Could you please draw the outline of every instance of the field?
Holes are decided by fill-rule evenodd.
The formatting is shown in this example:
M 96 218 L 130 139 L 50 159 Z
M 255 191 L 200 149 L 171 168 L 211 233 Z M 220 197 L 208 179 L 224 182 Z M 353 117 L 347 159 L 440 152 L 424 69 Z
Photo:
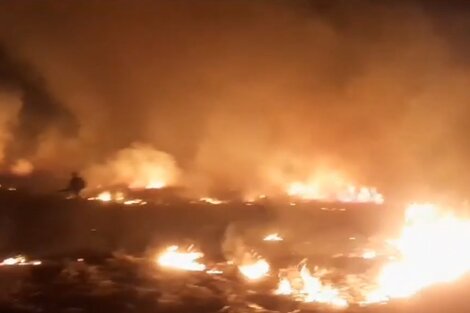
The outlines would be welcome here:
M 20 190 L 15 191 L 1 190 L 0 195 L 0 259 L 20 254 L 43 263 L 39 266 L 0 266 L 0 312 L 243 312 L 289 312 L 298 311 L 315 312 L 332 311 L 330 307 L 314 303 L 300 303 L 289 298 L 272 294 L 277 284 L 276 270 L 294 265 L 307 258 L 310 265 L 334 269 L 329 279 L 340 282 L 348 274 L 358 275 L 373 270 L 383 262 L 380 255 L 369 260 L 361 255 L 365 247 L 380 251 L 380 238 L 397 230 L 401 220 L 401 211 L 383 206 L 299 203 L 294 206 L 287 203 L 268 201 L 249 205 L 239 202 L 217 205 L 178 201 L 140 206 L 125 206 L 121 204 L 82 200 L 66 200 L 58 196 L 33 195 Z M 469 286 L 467 279 L 451 286 L 437 286 L 408 300 L 364 307 L 353 305 L 345 310 L 354 312 L 441 312 L 452 308 L 452 312 L 468 312 L 464 294 Z M 222 270 L 224 274 L 214 275 L 198 272 L 176 272 L 159 268 L 155 262 L 155 255 L 170 244 L 187 245 L 194 244 L 204 254 L 204 263 Z M 240 242 L 269 260 L 273 274 L 260 281 L 248 281 L 225 262 L 235 254 Z M 264 242 L 262 237 L 271 232 L 283 234 L 284 240 L 279 242 Z

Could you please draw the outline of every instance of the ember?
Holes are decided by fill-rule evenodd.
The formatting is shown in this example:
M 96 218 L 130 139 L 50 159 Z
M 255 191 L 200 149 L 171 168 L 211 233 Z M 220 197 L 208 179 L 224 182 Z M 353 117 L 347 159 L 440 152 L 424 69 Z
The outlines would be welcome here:
M 5 259 L 1 262 L 0 261 L 0 266 L 22 266 L 31 265 L 35 266 L 43 264 L 42 263 L 42 262 L 37 260 L 31 261 L 27 260 L 25 256 L 19 255 L 18 256 Z
M 198 200 L 204 203 L 206 203 L 214 205 L 218 205 L 226 203 L 226 201 L 223 201 L 216 198 L 206 197 L 202 197 Z
M 270 234 L 266 236 L 265 236 L 263 240 L 266 241 L 283 241 L 283 238 L 277 233 L 273 233 L 271 234 Z

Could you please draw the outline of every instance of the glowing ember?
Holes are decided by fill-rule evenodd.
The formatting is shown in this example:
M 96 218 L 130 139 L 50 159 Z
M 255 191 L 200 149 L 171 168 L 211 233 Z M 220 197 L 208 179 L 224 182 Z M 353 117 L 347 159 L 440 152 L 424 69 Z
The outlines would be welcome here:
M 266 236 L 265 236 L 263 240 L 266 241 L 283 241 L 283 238 L 277 233 L 273 233 L 271 234 L 270 234 Z
M 239 271 L 247 278 L 251 280 L 258 280 L 262 278 L 267 275 L 270 270 L 270 266 L 268 262 L 263 259 L 259 259 L 239 266 Z
M 385 299 L 408 297 L 433 284 L 453 281 L 470 271 L 470 251 L 465 248 L 470 240 L 470 219 L 460 219 L 450 213 L 443 211 L 436 206 L 429 204 L 413 204 L 406 209 L 406 222 L 400 237 L 392 243 L 400 253 L 401 257 L 397 260 L 389 263 L 384 266 L 377 280 L 378 288 L 369 294 L 366 302 L 381 302 Z
M 224 272 L 222 270 L 216 269 L 210 269 L 206 271 L 207 274 L 214 275 L 222 275 Z
M 0 261 L 0 266 L 23 266 L 30 265 L 37 266 L 42 264 L 42 262 L 40 261 L 28 261 L 25 256 L 19 255 L 18 256 L 10 258 L 4 259 L 1 263 Z
M 145 205 L 147 202 L 141 199 L 132 199 L 130 200 L 126 200 L 122 203 L 125 205 Z
M 219 205 L 224 203 L 226 202 L 215 198 L 207 197 L 201 197 L 199 200 L 199 201 L 210 204 L 215 205 Z
M 192 251 L 191 247 L 185 252 L 180 252 L 178 246 L 174 245 L 169 247 L 162 253 L 158 257 L 156 261 L 160 266 L 168 268 L 177 270 L 190 271 L 203 271 L 207 268 L 205 265 L 197 261 L 205 255 L 203 253 L 199 252 Z

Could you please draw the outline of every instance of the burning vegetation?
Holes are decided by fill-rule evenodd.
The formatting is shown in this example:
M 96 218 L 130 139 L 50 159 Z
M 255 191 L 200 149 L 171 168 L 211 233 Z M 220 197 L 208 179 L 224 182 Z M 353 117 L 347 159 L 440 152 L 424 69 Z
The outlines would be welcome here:
M 0 312 L 84 312 L 95 307 L 107 312 L 215 312 L 220 313 L 326 311 L 331 310 L 374 311 L 380 303 L 390 308 L 402 301 L 413 302 L 434 288 L 451 288 L 470 275 L 470 219 L 467 205 L 454 211 L 450 205 L 419 204 L 403 205 L 413 198 L 448 203 L 450 199 L 467 199 L 470 180 L 466 175 L 470 150 L 466 127 L 470 109 L 468 45 L 470 6 L 460 1 L 361 1 L 361 5 L 347 1 L 71 1 L 64 3 L 52 0 L 39 5 L 29 1 L 0 1 L 0 267 Z M 56 194 L 57 186 L 70 171 L 77 184 L 61 191 L 72 195 Z M 403 206 L 404 216 L 398 228 L 392 222 Z M 109 307 L 96 305 L 97 298 L 107 298 Z M 181 304 L 201 304 L 196 311 Z

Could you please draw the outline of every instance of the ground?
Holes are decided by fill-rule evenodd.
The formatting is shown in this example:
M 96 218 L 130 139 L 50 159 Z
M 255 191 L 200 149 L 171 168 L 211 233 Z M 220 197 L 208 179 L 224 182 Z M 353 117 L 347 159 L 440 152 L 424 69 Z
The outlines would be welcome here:
M 373 241 L 387 232 L 393 232 L 400 220 L 400 213 L 392 208 L 373 206 L 306 204 L 291 205 L 267 201 L 253 205 L 238 203 L 215 205 L 177 202 L 131 206 L 82 200 L 66 200 L 58 196 L 30 194 L 20 190 L 13 191 L 1 190 L 0 195 L 0 258 L 20 254 L 43 261 L 42 266 L 8 267 L 0 268 L 0 312 L 140 312 L 289 312 L 297 310 L 321 312 L 331 310 L 314 304 L 302 304 L 271 294 L 277 282 L 275 275 L 259 283 L 247 282 L 235 270 L 227 268 L 224 275 L 217 276 L 200 273 L 175 273 L 160 269 L 155 265 L 154 256 L 158 250 L 170 244 L 194 244 L 205 253 L 205 262 L 212 264 L 223 262 L 233 252 L 227 237 L 235 236 L 267 258 L 275 269 L 294 264 L 306 256 L 312 264 L 333 266 L 341 271 L 360 272 L 374 266 L 374 262 L 352 257 L 331 257 L 340 252 L 344 254 L 356 252 L 357 247 Z M 455 312 L 468 312 L 470 308 L 465 302 L 465 292 L 469 286 L 468 280 L 464 280 L 458 284 L 450 286 L 438 286 L 410 300 L 365 308 L 353 306 L 347 310 L 354 312 L 441 312 L 446 309 Z M 271 231 L 280 231 L 286 240 L 272 246 L 260 240 Z

